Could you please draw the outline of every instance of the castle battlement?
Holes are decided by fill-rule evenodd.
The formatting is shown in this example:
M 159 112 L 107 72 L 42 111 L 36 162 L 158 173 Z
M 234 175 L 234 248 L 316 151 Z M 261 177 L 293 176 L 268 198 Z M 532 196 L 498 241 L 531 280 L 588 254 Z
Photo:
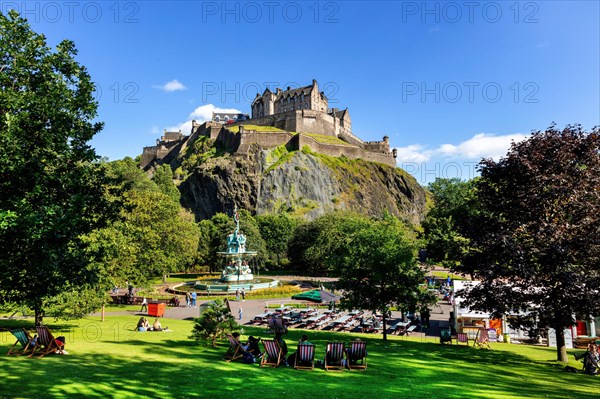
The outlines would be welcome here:
M 319 91 L 317 81 L 313 80 L 311 85 L 294 89 L 289 87 L 285 90 L 278 88 L 273 92 L 267 87 L 262 95 L 257 94 L 251 105 L 252 118 L 245 114 L 213 113 L 213 120 L 202 124 L 192 121 L 192 128 L 190 136 L 184 136 L 175 132 L 166 132 L 154 147 L 145 147 L 142 157 L 142 168 L 147 168 L 155 159 L 158 163 L 179 144 L 184 145 L 185 139 L 191 144 L 199 134 L 221 143 L 224 147 L 232 149 L 235 155 L 247 156 L 251 144 L 257 144 L 266 150 L 284 144 L 293 149 L 300 150 L 305 144 L 314 151 L 333 156 L 345 156 L 352 159 L 358 158 L 382 163 L 396 167 L 395 153 L 390 152 L 389 139 L 386 135 L 382 141 L 363 141 L 352 133 L 352 123 L 348 109 L 328 108 L 328 100 L 324 93 Z M 317 140 L 314 135 L 334 137 L 342 141 L 336 145 L 334 140 Z M 249 126 L 273 127 L 273 130 L 253 129 Z

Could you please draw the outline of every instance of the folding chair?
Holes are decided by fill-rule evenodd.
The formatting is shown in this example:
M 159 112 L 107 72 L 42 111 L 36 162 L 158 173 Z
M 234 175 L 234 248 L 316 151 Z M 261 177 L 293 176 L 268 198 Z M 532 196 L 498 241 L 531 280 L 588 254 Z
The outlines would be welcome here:
M 41 354 L 37 358 L 41 358 L 45 356 L 50 353 L 54 353 L 58 351 L 59 353 L 63 354 L 64 347 L 64 343 L 55 339 L 52 334 L 46 326 L 37 326 L 36 329 L 38 334 L 38 338 L 36 343 L 36 347 Z M 36 353 L 34 351 L 27 357 L 31 357 Z
M 265 351 L 261 360 L 260 367 L 267 365 L 273 367 L 277 367 L 282 362 L 283 358 L 282 350 L 276 340 L 262 340 Z
M 349 369 L 360 369 L 367 370 L 367 352 L 366 348 L 367 342 L 363 341 L 353 341 L 350 342 L 346 351 L 346 362 Z
M 476 346 L 482 348 L 486 347 L 491 350 L 489 343 L 489 339 L 488 330 L 481 328 L 480 328 L 474 341 L 474 346 Z
M 442 344 L 449 343 L 451 346 L 452 344 L 452 340 L 451 331 L 448 327 L 448 329 L 441 329 L 440 332 L 440 344 Z
M 456 344 L 458 345 L 461 343 L 466 343 L 467 346 L 469 346 L 469 341 L 468 334 L 466 333 L 457 333 L 456 340 Z
M 299 344 L 296 352 L 294 368 L 297 369 L 310 369 L 310 370 L 314 369 L 315 344 Z
M 35 342 L 31 342 L 35 339 L 23 328 L 22 328 L 9 331 L 14 335 L 17 340 L 9 350 L 6 355 L 15 355 L 19 356 L 25 354 L 29 351 L 35 351 Z M 18 343 L 22 346 L 19 348 L 15 348 Z
M 326 371 L 332 370 L 343 371 L 344 368 L 343 359 L 345 351 L 345 346 L 344 342 L 331 342 L 327 344 L 324 365 Z
M 226 336 L 230 343 L 230 346 L 227 351 L 224 358 L 225 361 L 233 361 L 240 358 L 244 356 L 245 350 L 239 341 L 231 334 L 227 334 Z

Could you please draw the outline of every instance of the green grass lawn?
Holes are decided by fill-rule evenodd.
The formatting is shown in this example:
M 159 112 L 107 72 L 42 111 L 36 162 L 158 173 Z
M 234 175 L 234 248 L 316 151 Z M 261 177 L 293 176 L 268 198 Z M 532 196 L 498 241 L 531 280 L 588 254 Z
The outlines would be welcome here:
M 368 335 L 308 331 L 310 341 L 316 344 L 316 357 L 322 360 L 326 342 L 330 340 L 347 341 L 359 336 L 368 342 L 368 371 L 327 372 L 321 369 L 298 371 L 291 368 L 263 368 L 238 362 L 227 363 L 222 360 L 226 347 L 225 341 L 217 348 L 198 346 L 188 338 L 193 321 L 164 319 L 162 325 L 168 325 L 173 332 L 133 332 L 137 319 L 133 316 L 107 316 L 104 323 L 97 316 L 74 321 L 45 320 L 55 336 L 64 335 L 67 339 L 67 356 L 52 355 L 39 359 L 1 355 L 0 380 L 0 398 L 96 397 L 101 398 L 153 397 L 168 398 L 198 397 L 207 398 L 270 398 L 293 397 L 316 398 L 537 398 L 598 398 L 600 394 L 600 377 L 563 372 L 563 365 L 554 362 L 554 349 L 497 343 L 492 345 L 492 350 L 483 350 L 470 347 L 442 346 L 435 342 L 395 337 L 385 343 L 380 337 Z M 0 320 L 0 328 L 31 327 L 31 321 Z M 0 349 L 6 352 L 14 340 L 10 333 L 3 331 L 0 335 Z M 243 339 L 250 335 L 268 337 L 263 328 L 244 327 Z M 286 337 L 291 352 L 303 331 L 291 331 Z M 581 364 L 572 360 L 570 364 L 580 370 Z

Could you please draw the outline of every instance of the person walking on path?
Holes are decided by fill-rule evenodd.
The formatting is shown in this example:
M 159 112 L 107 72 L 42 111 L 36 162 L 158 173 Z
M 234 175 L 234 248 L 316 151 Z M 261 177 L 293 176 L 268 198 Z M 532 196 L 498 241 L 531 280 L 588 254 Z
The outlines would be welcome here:
M 146 297 L 145 298 L 144 296 L 141 304 L 141 308 L 140 312 L 141 312 L 145 310 L 147 313 L 148 309 L 148 303 Z
M 191 293 L 191 306 L 194 308 L 196 308 L 196 304 L 197 294 L 195 291 Z
M 243 311 L 242 307 L 239 307 L 238 314 L 240 322 L 241 321 L 243 316 Z
M 236 288 L 235 295 L 235 300 L 238 301 L 240 300 L 240 292 L 239 287 L 237 290 Z
M 245 289 L 243 288 L 242 287 L 241 292 L 242 301 L 245 301 Z
M 191 296 L 190 292 L 187 292 L 186 295 L 186 307 L 191 307 Z

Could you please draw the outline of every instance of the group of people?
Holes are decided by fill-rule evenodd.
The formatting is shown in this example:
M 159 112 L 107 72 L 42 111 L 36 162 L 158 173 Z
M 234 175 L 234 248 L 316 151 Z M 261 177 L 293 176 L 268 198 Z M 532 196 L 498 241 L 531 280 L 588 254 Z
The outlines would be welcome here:
M 186 294 L 186 307 L 191 307 L 196 308 L 197 304 L 196 302 L 197 300 L 197 294 L 195 291 L 189 292 L 189 290 Z
M 240 289 L 236 289 L 235 295 L 236 301 L 239 301 L 241 297 L 242 301 L 245 301 L 246 293 L 245 294 L 245 290 L 243 287 Z
M 169 327 L 162 328 L 159 318 L 157 317 L 151 327 L 146 317 L 141 317 L 138 322 L 137 326 L 137 330 L 141 332 L 150 331 L 167 331 Z

